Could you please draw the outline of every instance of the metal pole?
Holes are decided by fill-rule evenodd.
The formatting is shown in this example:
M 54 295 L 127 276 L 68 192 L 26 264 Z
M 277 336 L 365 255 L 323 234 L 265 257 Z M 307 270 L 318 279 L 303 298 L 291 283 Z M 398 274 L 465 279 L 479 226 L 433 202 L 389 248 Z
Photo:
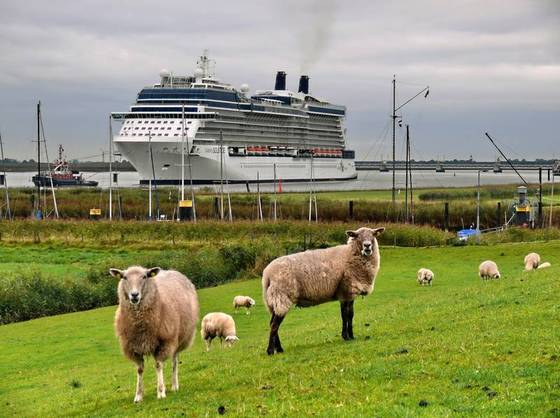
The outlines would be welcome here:
M 37 205 L 36 209 L 37 213 L 41 210 L 40 193 L 41 180 L 40 151 L 40 114 L 41 110 L 40 109 L 41 104 L 40 100 L 37 104 L 37 181 L 38 179 L 37 186 Z
M 555 175 L 553 170 L 552 175 L 551 195 L 550 209 L 549 218 L 549 227 L 552 228 L 553 216 L 553 209 L 554 191 L 554 187 Z
M 276 163 L 273 163 L 273 179 L 274 177 L 273 184 L 274 188 L 273 197 L 274 197 L 273 204 L 273 220 L 276 221 L 277 219 L 277 202 L 276 185 L 276 181 L 277 177 L 276 172 Z
M 476 225 L 477 237 L 480 233 L 480 175 L 481 171 L 479 170 L 478 169 L 477 175 L 478 179 L 477 184 L 477 206 L 476 221 Z
M 257 172 L 257 194 L 258 200 L 257 204 L 258 212 L 258 218 L 262 223 L 263 219 L 262 206 L 260 191 L 260 175 L 258 170 Z
M 223 134 L 221 129 L 220 132 L 220 144 L 219 148 L 220 154 L 220 217 L 222 221 L 224 218 L 224 209 L 223 188 L 223 148 L 222 150 L 223 144 Z
M 2 138 L 0 132 L 0 156 L 2 160 L 3 167 L 4 181 L 5 193 L 6 205 L 7 215 L 8 219 L 12 220 L 11 212 L 9 195 L 9 191 L 7 183 L 7 179 L 5 167 L 4 155 Z
M 184 150 L 185 146 L 184 142 L 185 140 L 185 112 L 184 103 L 182 106 L 182 128 L 181 149 L 181 199 L 183 202 L 184 198 L 184 174 L 185 158 L 185 154 Z
M 110 170 L 109 179 L 109 220 L 112 220 L 112 175 L 113 177 L 112 168 L 112 158 L 113 154 L 112 143 L 112 117 L 110 113 L 109 118 L 109 172 Z
M 408 195 L 409 173 L 409 126 L 407 123 L 406 128 L 406 139 L 405 162 L 405 223 L 408 223 L 409 217 Z
M 149 180 L 149 210 L 148 217 L 151 222 L 152 219 L 152 177 L 150 173 Z M 149 162 L 151 165 L 151 131 L 148 132 L 149 139 L 148 137 L 149 143 L 149 150 L 148 154 L 149 158 Z
M 392 199 L 393 209 L 395 208 L 396 202 L 396 180 L 395 176 L 396 164 L 396 140 L 395 136 L 396 112 L 396 85 L 395 74 L 392 81 L 393 87 L 393 95 L 392 118 Z

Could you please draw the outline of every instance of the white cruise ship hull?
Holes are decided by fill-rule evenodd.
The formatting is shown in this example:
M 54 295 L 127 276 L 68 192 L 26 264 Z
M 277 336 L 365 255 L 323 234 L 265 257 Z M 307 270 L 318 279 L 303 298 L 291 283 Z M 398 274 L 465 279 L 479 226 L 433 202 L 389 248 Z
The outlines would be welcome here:
M 309 158 L 278 156 L 231 156 L 225 147 L 220 159 L 220 146 L 214 145 L 195 145 L 195 151 L 190 156 L 185 151 L 184 160 L 184 181 L 189 184 L 191 173 L 193 184 L 215 184 L 221 180 L 231 183 L 254 183 L 258 181 L 265 183 L 274 181 L 291 182 L 325 181 L 338 181 L 355 179 L 357 177 L 353 159 L 333 158 Z M 181 163 L 183 158 L 180 151 L 181 143 L 172 141 L 168 142 L 152 141 L 150 154 L 150 144 L 146 142 L 125 140 L 121 141 L 116 137 L 115 142 L 117 148 L 125 159 L 131 162 L 140 175 L 140 182 L 144 184 L 151 180 L 158 184 L 180 184 L 182 176 Z

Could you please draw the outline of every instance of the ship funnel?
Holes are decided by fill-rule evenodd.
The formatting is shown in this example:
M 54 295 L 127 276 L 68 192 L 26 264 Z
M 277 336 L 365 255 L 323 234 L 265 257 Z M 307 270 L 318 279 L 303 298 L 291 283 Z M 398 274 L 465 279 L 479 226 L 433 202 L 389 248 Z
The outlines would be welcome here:
M 286 73 L 283 71 L 278 71 L 276 75 L 275 86 L 275 90 L 286 90 Z
M 306 75 L 302 75 L 300 78 L 298 92 L 305 93 L 303 94 L 308 94 L 309 92 L 309 77 Z

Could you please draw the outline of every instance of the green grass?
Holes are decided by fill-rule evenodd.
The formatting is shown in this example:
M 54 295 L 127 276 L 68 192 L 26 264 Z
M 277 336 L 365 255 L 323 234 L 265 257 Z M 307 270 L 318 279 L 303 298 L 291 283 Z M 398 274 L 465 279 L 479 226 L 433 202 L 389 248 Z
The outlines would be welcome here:
M 261 301 L 259 280 L 241 281 L 199 291 L 202 314 L 212 311 L 232 312 L 231 301 L 235 294 L 250 294 L 259 302 L 251 315 L 235 314 L 240 341 L 234 348 L 221 350 L 217 344 L 210 353 L 205 353 L 198 334 L 194 347 L 181 355 L 180 391 L 163 400 L 156 400 L 153 361 L 149 361 L 145 377 L 146 394 L 143 404 L 133 405 L 135 369 L 120 353 L 113 329 L 114 307 L 41 319 L 0 327 L 0 416 L 217 416 L 218 407 L 224 406 L 229 416 L 442 416 L 558 416 L 560 412 L 560 320 L 559 241 L 547 243 L 513 244 L 443 248 L 382 248 L 382 266 L 373 295 L 356 301 L 355 342 L 341 341 L 338 303 L 290 311 L 280 331 L 286 353 L 269 358 L 265 353 L 269 318 Z M 490 257 L 498 262 L 504 279 L 482 283 L 476 274 L 478 263 Z M 548 270 L 522 273 L 522 258 L 530 249 L 538 252 L 554 266 Z M 420 265 L 432 268 L 436 275 L 433 287 L 419 287 L 415 281 L 415 272 Z M 170 368 L 167 363 L 165 374 L 169 389 Z

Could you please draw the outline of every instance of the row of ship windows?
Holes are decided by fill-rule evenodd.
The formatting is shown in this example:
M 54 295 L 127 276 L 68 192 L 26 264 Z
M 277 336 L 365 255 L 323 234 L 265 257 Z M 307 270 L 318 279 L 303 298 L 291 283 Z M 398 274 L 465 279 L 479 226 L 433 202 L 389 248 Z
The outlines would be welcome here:
M 127 132 L 123 132 L 122 135 L 125 136 L 145 136 L 147 137 L 151 135 L 150 134 L 150 133 L 141 132 L 139 133 Z M 171 135 L 171 133 L 164 133 L 166 134 L 160 133 L 155 133 L 150 136 L 165 136 L 166 137 L 171 136 Z M 179 136 L 178 132 L 172 135 L 172 136 L 177 137 Z
M 166 127 L 148 127 L 145 126 L 141 127 L 124 127 L 123 130 L 145 130 L 147 129 L 152 130 L 156 130 L 160 129 L 165 131 Z M 180 125 L 179 127 L 176 127 L 176 130 L 180 130 L 181 129 Z M 167 130 L 171 130 L 173 128 L 171 127 L 167 127 Z
M 165 120 L 161 121 L 151 121 L 145 120 L 147 121 L 143 121 L 143 123 L 146 124 L 150 123 L 151 124 L 161 124 L 161 123 L 165 124 L 170 123 L 168 124 L 180 123 L 180 121 L 169 121 Z M 135 122 L 130 120 L 128 121 L 126 121 L 125 124 L 132 124 Z M 188 121 L 185 123 L 190 124 L 192 123 L 192 121 Z M 137 123 L 141 124 L 142 122 L 142 121 L 137 121 Z

